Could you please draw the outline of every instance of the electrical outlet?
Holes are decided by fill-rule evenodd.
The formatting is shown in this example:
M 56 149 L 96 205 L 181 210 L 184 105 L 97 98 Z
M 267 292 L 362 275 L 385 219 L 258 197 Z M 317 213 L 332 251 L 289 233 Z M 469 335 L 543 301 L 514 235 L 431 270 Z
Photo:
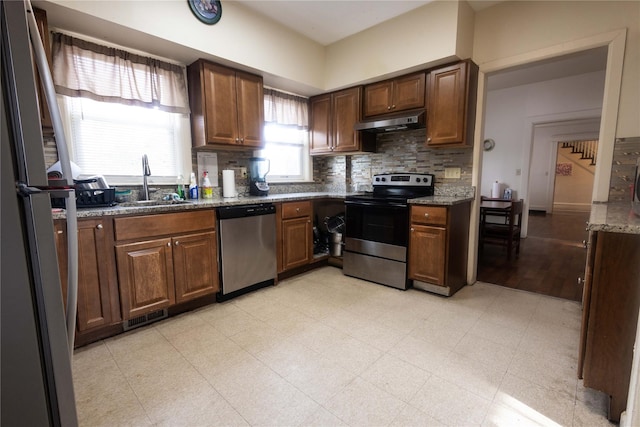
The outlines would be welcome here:
M 461 169 L 459 168 L 445 168 L 445 178 L 448 179 L 459 179 L 461 175 Z
M 246 178 L 247 178 L 247 168 L 243 167 L 241 167 L 239 171 L 240 171 L 240 173 L 241 177 Z

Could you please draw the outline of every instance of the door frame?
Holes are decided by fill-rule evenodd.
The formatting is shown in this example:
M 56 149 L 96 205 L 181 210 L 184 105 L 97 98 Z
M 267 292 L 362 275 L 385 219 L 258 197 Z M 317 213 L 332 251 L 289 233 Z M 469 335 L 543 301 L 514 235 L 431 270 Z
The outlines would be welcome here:
M 477 110 L 474 137 L 476 142 L 482 141 L 484 132 L 487 74 L 494 72 L 543 60 L 604 46 L 608 47 L 601 121 L 599 133 L 598 162 L 595 173 L 592 201 L 606 202 L 608 197 L 619 106 L 627 29 L 620 29 L 528 52 L 479 64 Z M 482 168 L 482 144 L 475 142 L 473 152 L 472 184 L 476 189 L 475 199 L 472 204 L 469 234 L 469 243 L 467 283 L 474 283 L 477 277 L 479 214 Z

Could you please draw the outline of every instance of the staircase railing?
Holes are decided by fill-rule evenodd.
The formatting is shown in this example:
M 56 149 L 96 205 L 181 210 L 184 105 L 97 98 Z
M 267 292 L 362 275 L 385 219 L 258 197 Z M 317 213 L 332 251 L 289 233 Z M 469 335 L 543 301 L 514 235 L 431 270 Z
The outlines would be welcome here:
M 579 140 L 575 141 L 566 141 L 562 142 L 562 148 L 571 148 L 571 152 L 574 154 L 578 153 L 581 155 L 581 159 L 590 160 L 590 165 L 595 166 L 596 164 L 597 156 L 598 140 Z

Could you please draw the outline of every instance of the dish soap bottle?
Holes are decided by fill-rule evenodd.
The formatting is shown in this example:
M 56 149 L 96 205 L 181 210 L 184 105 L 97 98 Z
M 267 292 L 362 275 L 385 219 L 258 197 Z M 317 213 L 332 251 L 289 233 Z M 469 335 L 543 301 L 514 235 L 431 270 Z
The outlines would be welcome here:
M 189 193 L 189 198 L 192 199 L 197 200 L 198 198 L 198 187 L 195 174 L 194 172 L 191 172 L 190 176 Z
M 203 199 L 212 199 L 213 197 L 213 189 L 210 180 L 208 176 L 208 171 L 204 171 L 203 173 L 202 186 L 202 191 Z

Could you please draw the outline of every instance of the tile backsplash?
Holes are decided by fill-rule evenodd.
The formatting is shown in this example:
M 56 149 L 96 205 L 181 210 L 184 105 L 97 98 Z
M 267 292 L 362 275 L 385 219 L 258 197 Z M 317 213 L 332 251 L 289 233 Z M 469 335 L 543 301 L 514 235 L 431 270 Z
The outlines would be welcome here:
M 314 157 L 314 180 L 319 180 L 323 184 L 337 187 L 347 191 L 353 191 L 370 185 L 373 175 L 388 172 L 403 172 L 430 173 L 435 175 L 436 188 L 449 187 L 470 187 L 472 178 L 473 150 L 468 148 L 460 149 L 435 149 L 427 148 L 425 144 L 426 136 L 426 129 L 403 131 L 377 135 L 377 152 L 344 156 Z M 461 174 L 459 179 L 444 178 L 445 167 L 455 167 L 460 168 Z
M 615 141 L 613 158 L 609 194 L 609 202 L 631 202 L 631 186 L 633 181 L 637 159 L 640 157 L 640 137 L 622 138 Z

